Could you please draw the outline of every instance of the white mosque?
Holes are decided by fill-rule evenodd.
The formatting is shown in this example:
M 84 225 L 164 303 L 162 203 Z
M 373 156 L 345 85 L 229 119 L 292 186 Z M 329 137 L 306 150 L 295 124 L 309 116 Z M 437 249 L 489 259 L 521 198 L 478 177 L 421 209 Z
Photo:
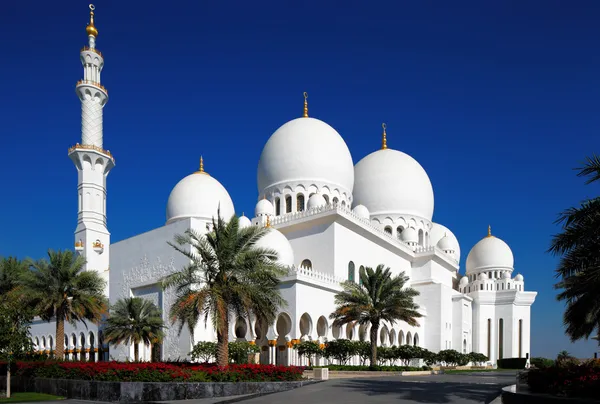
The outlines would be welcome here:
M 232 318 L 230 339 L 254 341 L 261 349 L 261 363 L 302 364 L 292 346 L 302 340 L 368 339 L 368 327 L 349 325 L 333 328 L 329 316 L 334 309 L 334 296 L 343 281 L 357 281 L 359 268 L 383 263 L 397 273 L 403 272 L 410 277 L 409 285 L 420 292 L 417 302 L 423 315 L 416 328 L 402 322 L 381 325 L 379 339 L 381 345 L 415 344 L 433 351 L 452 349 L 467 353 L 473 351 L 487 355 L 494 364 L 498 358 L 527 357 L 530 351 L 530 310 L 537 293 L 525 291 L 523 275 L 514 274 L 514 258 L 509 246 L 490 232 L 471 249 L 466 260 L 466 275 L 459 275 L 460 245 L 451 230 L 433 221 L 434 193 L 427 173 L 415 159 L 404 153 L 387 147 L 385 124 L 381 149 L 373 152 L 355 164 L 343 137 L 329 124 L 309 116 L 306 92 L 303 116 L 283 124 L 267 140 L 258 163 L 258 202 L 252 219 L 242 216 L 239 222 L 244 226 L 269 226 L 270 230 L 260 243 L 278 251 L 280 263 L 290 267 L 289 275 L 281 279 L 281 293 L 288 303 L 273 324 Z M 75 250 L 87 259 L 86 269 L 99 272 L 107 281 L 106 293 L 112 305 L 122 297 L 137 296 L 152 300 L 162 309 L 165 322 L 169 324 L 167 314 L 174 299 L 173 290 L 162 290 L 158 282 L 162 277 L 185 266 L 189 262 L 166 243 L 189 228 L 202 233 L 208 232 L 219 207 L 222 217 L 229 219 L 236 211 L 230 195 L 218 180 L 218 173 L 206 173 L 201 160 L 199 170 L 186 176 L 175 185 L 168 199 L 164 226 L 112 244 L 107 226 L 106 203 L 106 179 L 116 161 L 103 145 L 103 108 L 109 96 L 101 81 L 104 59 L 96 44 L 98 32 L 94 24 L 94 8 L 90 5 L 91 15 L 87 30 L 89 43 L 79 52 L 85 74 L 75 87 L 82 104 L 82 140 L 68 151 L 78 171 L 78 219 L 75 234 Z M 110 360 L 133 358 L 133 346 L 107 346 L 98 327 L 66 324 L 64 345 L 69 359 Z M 140 357 L 145 360 L 186 358 L 194 342 L 217 339 L 210 323 L 199 323 L 192 335 L 184 328 L 179 336 L 176 326 L 170 327 L 163 344 L 152 349 L 140 346 Z M 48 351 L 55 347 L 55 324 L 36 321 L 30 331 L 39 350 Z

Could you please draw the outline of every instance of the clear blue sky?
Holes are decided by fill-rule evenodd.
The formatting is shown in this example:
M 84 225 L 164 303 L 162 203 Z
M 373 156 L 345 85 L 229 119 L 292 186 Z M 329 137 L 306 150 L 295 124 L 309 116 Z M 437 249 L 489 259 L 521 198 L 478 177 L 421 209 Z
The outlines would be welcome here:
M 102 80 L 111 97 L 104 111 L 104 145 L 115 154 L 117 165 L 108 178 L 108 223 L 114 242 L 163 225 L 168 194 L 179 179 L 197 169 L 199 155 L 204 155 L 206 169 L 227 187 L 239 212 L 252 212 L 257 196 L 256 167 L 263 146 L 274 129 L 302 113 L 302 91 L 309 92 L 311 116 L 327 121 L 343 135 L 356 162 L 380 146 L 381 122 L 388 123 L 388 145 L 413 155 L 429 173 L 435 192 L 434 220 L 452 228 L 462 246 L 461 274 L 468 251 L 487 232 L 487 225 L 514 250 L 516 271 L 524 275 L 527 289 L 540 292 L 532 310 L 532 355 L 553 356 L 563 348 L 579 356 L 591 356 L 596 346 L 593 341 L 570 344 L 562 331 L 562 305 L 555 301 L 554 276 L 555 259 L 546 253 L 551 235 L 559 230 L 553 223 L 558 212 L 598 193 L 598 186 L 585 186 L 573 171 L 587 154 L 600 151 L 599 125 L 600 72 L 600 3 L 592 1 L 451 1 L 305 1 L 292 3 L 281 1 L 100 1 L 96 3 L 97 46 L 106 57 Z M 80 140 L 80 104 L 74 92 L 75 82 L 83 76 L 78 51 L 86 43 L 87 1 L 27 1 L 5 0 L 0 3 L 0 115 L 2 208 L 0 212 L 0 255 L 41 258 L 48 249 L 72 248 L 77 208 L 77 175 L 66 149 Z

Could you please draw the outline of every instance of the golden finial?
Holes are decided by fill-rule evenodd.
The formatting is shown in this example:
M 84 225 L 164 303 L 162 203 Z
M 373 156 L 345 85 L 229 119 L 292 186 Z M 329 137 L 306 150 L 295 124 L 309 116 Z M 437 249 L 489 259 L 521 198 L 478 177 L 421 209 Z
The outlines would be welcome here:
M 303 93 L 304 99 L 304 106 L 303 117 L 308 117 L 308 101 L 307 103 L 308 96 L 307 92 L 305 92 Z
M 383 132 L 382 135 L 382 150 L 387 149 L 387 138 L 386 129 L 387 127 L 385 123 L 382 123 Z
M 94 24 L 94 14 L 95 6 L 92 4 L 89 5 L 90 13 L 90 21 L 86 28 L 86 31 L 89 37 L 90 36 L 97 37 L 98 33 L 98 31 Z
M 491 230 L 491 225 L 488 225 L 488 232 L 487 237 L 492 237 Z
M 269 228 L 270 226 L 271 228 L 270 220 L 270 216 L 268 215 L 267 214 L 266 225 L 265 227 Z
M 209 174 L 204 171 L 204 165 L 203 158 L 201 155 L 200 160 L 199 170 L 195 172 L 199 174 L 204 174 L 208 175 Z

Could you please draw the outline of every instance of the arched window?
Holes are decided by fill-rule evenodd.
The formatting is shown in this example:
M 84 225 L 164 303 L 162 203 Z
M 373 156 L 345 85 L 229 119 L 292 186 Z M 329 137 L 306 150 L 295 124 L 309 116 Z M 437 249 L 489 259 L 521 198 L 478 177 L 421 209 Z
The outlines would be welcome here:
M 280 199 L 278 196 L 275 200 L 275 212 L 276 216 L 279 216 L 281 213 Z
M 503 344 L 504 340 L 503 329 L 504 323 L 502 317 L 500 320 L 499 318 L 498 331 L 498 359 L 503 359 Z
M 345 201 L 342 201 L 341 204 L 342 207 L 345 207 L 346 205 Z
M 362 285 L 363 284 L 362 279 L 360 276 L 360 273 L 364 270 L 364 266 L 361 265 L 359 268 L 359 285 Z
M 422 246 L 424 245 L 424 234 L 422 229 L 419 229 L 418 236 L 418 244 Z
M 417 333 L 415 333 L 413 341 L 414 341 L 413 345 L 415 346 L 419 346 L 419 337 Z
M 402 226 L 398 226 L 396 230 L 397 234 L 396 235 L 398 239 L 401 239 L 401 235 L 404 229 L 404 227 Z
M 338 204 L 339 201 L 337 197 L 334 197 L 333 199 L 333 203 L 334 205 Z
M 523 321 L 524 320 L 520 319 L 518 324 L 519 329 L 518 330 L 518 357 L 521 358 L 522 356 L 522 347 L 523 327 Z
M 351 260 L 348 265 L 348 281 L 353 282 L 355 282 L 355 265 Z
M 391 226 L 386 226 L 384 229 L 385 233 L 389 234 L 387 235 L 392 235 L 392 230 Z
M 292 209 L 292 197 L 289 195 L 288 194 L 285 198 L 285 207 L 286 213 L 291 213 Z
M 304 259 L 301 263 L 300 265 L 305 268 L 308 269 L 312 269 L 312 262 L 308 259 Z
M 426 246 L 429 246 L 429 240 L 430 242 L 429 233 L 427 232 L 425 232 L 425 242 Z
M 325 194 L 322 195 L 326 202 L 326 204 L 329 204 L 329 196 Z
M 487 323 L 487 352 L 488 360 L 491 360 L 491 319 L 488 319 Z
M 465 338 L 463 341 L 463 353 L 466 354 L 467 352 L 467 342 Z
M 305 210 L 305 199 L 303 194 L 299 193 L 297 196 L 297 211 L 299 211 L 300 212 Z

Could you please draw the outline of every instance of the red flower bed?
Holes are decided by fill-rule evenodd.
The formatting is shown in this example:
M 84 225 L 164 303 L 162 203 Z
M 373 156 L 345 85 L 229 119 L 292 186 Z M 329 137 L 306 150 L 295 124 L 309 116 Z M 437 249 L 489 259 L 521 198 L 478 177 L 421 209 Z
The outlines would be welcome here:
M 239 365 L 233 364 L 225 368 L 220 368 L 215 365 L 209 364 L 175 363 L 137 363 L 103 362 L 92 363 L 76 362 L 51 362 L 18 362 L 16 374 L 21 376 L 66 379 L 110 381 L 163 382 L 231 382 L 254 381 L 290 381 L 301 380 L 303 368 L 268 365 L 259 365 L 249 364 Z
M 566 364 L 537 369 L 531 369 L 527 374 L 527 383 L 532 392 L 552 394 L 559 396 L 590 398 L 600 399 L 600 361 L 591 361 L 581 364 Z

